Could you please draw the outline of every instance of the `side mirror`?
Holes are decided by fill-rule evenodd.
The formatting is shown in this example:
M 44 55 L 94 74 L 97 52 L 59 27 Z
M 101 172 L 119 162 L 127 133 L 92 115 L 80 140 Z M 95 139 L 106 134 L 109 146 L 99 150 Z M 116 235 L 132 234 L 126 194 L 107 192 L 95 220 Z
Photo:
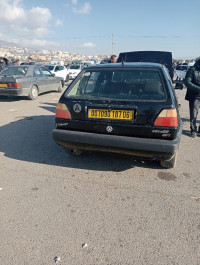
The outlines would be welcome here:
M 55 73 L 52 73 L 52 76 L 55 77 Z

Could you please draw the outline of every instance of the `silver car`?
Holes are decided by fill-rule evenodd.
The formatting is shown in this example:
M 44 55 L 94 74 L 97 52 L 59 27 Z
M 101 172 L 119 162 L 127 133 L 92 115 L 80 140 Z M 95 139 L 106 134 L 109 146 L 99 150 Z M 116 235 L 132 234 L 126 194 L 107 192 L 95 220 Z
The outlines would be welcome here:
M 61 92 L 64 85 L 64 79 L 61 77 L 57 77 L 49 71 L 43 66 L 39 65 L 21 65 L 19 66 L 10 66 L 4 69 L 0 74 L 0 95 L 7 96 L 26 96 L 30 99 L 33 100 L 37 98 L 39 94 L 49 91 L 54 90 Z

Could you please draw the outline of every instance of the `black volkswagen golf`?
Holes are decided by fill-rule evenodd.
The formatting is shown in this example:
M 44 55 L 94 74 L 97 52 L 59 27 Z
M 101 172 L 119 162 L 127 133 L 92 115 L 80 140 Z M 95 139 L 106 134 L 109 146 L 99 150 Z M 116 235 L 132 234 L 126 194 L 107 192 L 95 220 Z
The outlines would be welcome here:
M 153 159 L 159 160 L 162 167 L 171 168 L 175 166 L 178 147 L 180 142 L 182 131 L 182 123 L 179 115 L 178 104 L 174 90 L 172 86 L 171 79 L 165 66 L 153 63 L 122 63 L 112 64 L 103 64 L 85 68 L 71 84 L 62 95 L 57 105 L 55 117 L 56 128 L 52 132 L 53 138 L 60 146 L 73 152 L 77 152 L 87 150 L 127 154 L 138 158 Z

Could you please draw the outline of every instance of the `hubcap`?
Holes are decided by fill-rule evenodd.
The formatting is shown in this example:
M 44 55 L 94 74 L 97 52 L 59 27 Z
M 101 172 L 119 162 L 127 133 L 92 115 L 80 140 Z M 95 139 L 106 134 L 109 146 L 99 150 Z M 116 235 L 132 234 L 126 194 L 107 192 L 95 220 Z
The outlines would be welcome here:
M 35 88 L 32 89 L 32 94 L 34 98 L 37 97 L 37 93 L 38 95 L 37 90 L 36 88 Z

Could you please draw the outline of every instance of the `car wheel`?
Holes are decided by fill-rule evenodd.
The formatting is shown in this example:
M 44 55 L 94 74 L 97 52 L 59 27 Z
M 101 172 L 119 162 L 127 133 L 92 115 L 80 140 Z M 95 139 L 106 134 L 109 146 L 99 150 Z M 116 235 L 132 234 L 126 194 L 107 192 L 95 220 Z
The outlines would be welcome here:
M 58 92 L 62 92 L 63 84 L 61 80 L 59 83 L 58 90 Z
M 177 151 L 172 158 L 168 160 L 161 160 L 160 163 L 161 167 L 165 168 L 169 168 L 167 169 L 175 167 L 177 158 Z
M 33 85 L 31 88 L 30 92 L 28 96 L 28 99 L 33 100 L 34 100 L 38 97 L 39 93 L 38 89 L 36 85 Z
M 67 75 L 65 81 L 68 82 L 69 80 L 69 75 Z

